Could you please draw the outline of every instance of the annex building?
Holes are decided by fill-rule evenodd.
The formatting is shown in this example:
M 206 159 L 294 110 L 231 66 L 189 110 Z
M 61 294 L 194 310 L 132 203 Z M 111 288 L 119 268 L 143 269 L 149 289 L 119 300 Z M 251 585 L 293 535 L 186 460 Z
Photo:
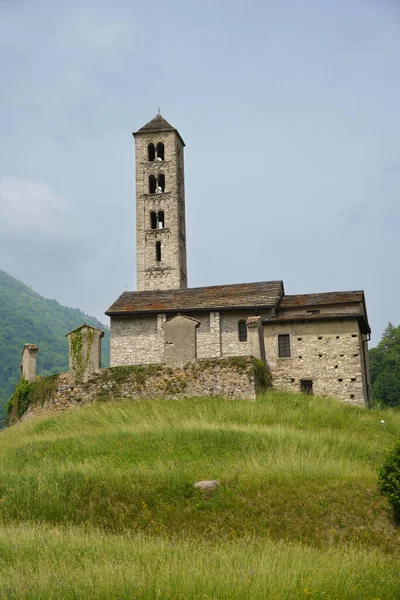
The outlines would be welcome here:
M 184 165 L 184 142 L 178 131 L 159 114 L 135 133 L 137 269 L 137 291 L 123 293 L 105 313 L 110 316 L 111 338 L 111 366 L 189 362 L 202 359 L 235 356 L 248 356 L 254 354 L 254 326 L 259 338 L 259 357 L 267 362 L 272 375 L 274 388 L 338 397 L 348 403 L 361 406 L 370 406 L 370 384 L 367 349 L 370 332 L 363 291 L 337 292 L 285 295 L 283 281 L 271 281 L 193 288 L 187 288 Z

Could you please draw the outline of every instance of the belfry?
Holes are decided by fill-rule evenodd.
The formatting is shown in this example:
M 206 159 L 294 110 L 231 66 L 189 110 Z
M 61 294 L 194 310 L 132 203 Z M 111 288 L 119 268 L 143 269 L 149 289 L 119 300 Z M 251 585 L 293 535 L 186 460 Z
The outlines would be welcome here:
M 187 280 L 184 173 L 184 143 L 178 131 L 167 122 L 159 113 L 155 118 L 133 134 L 135 139 L 136 183 L 136 227 L 137 261 L 137 290 L 161 290 L 187 288 Z

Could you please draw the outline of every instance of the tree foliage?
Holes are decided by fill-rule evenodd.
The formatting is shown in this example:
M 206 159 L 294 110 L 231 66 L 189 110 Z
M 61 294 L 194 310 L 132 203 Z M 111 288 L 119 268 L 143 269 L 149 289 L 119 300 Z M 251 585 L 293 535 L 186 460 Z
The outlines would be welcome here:
M 382 466 L 379 471 L 379 484 L 381 492 L 387 495 L 389 502 L 393 508 L 394 514 L 397 520 L 400 520 L 400 442 L 397 442 L 393 448 L 388 452 Z
M 390 322 L 384 331 L 381 340 L 377 346 L 369 351 L 369 358 L 372 389 L 372 395 L 375 402 L 391 407 L 400 406 L 400 325 L 395 328 Z
M 47 375 L 68 370 L 68 342 L 66 337 L 67 333 L 85 322 L 90 325 L 103 329 L 106 333 L 102 343 L 102 366 L 109 366 L 109 333 L 108 328 L 96 319 L 87 315 L 78 309 L 74 309 L 60 305 L 57 301 L 44 298 L 19 281 L 0 270 L 0 418 L 4 418 L 4 407 L 11 395 L 19 378 L 19 367 L 24 343 L 36 343 L 39 347 L 37 358 L 37 369 L 38 375 Z

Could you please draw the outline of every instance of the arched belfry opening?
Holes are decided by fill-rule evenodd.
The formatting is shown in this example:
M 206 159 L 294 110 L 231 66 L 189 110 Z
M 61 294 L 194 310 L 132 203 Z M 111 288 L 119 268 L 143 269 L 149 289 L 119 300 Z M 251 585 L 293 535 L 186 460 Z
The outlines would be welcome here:
M 155 161 L 156 156 L 155 147 L 153 143 L 150 143 L 147 148 L 147 155 L 148 161 L 152 162 Z
M 156 178 L 154 174 L 150 174 L 148 179 L 149 187 L 149 193 L 152 194 L 156 193 L 156 186 L 157 188 Z
M 158 142 L 160 143 L 157 143 L 157 160 L 162 161 L 165 159 L 164 150 L 164 145 L 162 142 Z
M 161 193 L 164 193 L 165 191 L 165 175 L 162 173 L 161 172 L 158 176 L 157 181 L 157 191 Z
M 150 214 L 150 228 L 153 229 L 157 229 L 157 215 L 155 211 L 151 211 Z
M 158 227 L 159 229 L 163 229 L 165 228 L 164 219 L 164 211 L 159 211 L 157 217 L 158 223 Z

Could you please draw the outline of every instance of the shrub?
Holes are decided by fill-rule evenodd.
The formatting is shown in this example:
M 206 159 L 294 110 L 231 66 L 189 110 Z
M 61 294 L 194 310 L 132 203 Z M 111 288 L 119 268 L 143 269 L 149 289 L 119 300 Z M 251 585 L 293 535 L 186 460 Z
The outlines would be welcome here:
M 400 521 L 400 441 L 395 444 L 395 445 L 386 455 L 383 464 L 379 470 L 379 486 L 382 493 L 388 496 L 388 500 L 392 507 L 394 512 L 395 518 Z

